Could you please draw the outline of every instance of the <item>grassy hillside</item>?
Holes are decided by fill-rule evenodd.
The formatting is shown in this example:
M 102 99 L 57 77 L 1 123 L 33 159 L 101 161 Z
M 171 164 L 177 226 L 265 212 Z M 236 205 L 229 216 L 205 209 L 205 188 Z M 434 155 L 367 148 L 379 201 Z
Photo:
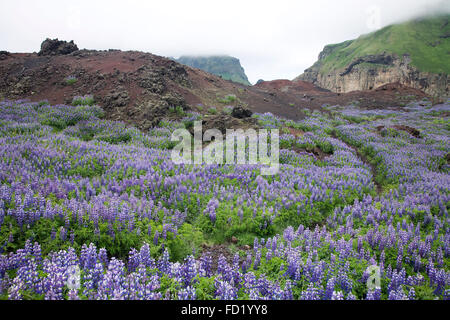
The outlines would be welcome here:
M 226 80 L 229 80 L 246 85 L 251 85 L 238 59 L 233 57 L 227 56 L 183 56 L 176 60 L 178 62 L 192 67 L 197 68 L 221 77 Z
M 358 58 L 369 55 L 380 54 L 384 52 L 401 56 L 404 54 L 409 54 L 411 58 L 411 64 L 423 72 L 440 73 L 450 74 L 450 14 L 437 17 L 416 19 L 402 24 L 391 25 L 372 33 L 361 36 L 355 40 L 327 46 L 321 54 L 322 59 L 317 62 L 315 66 L 320 68 L 320 73 L 325 74 L 333 70 L 338 70 L 344 68 Z

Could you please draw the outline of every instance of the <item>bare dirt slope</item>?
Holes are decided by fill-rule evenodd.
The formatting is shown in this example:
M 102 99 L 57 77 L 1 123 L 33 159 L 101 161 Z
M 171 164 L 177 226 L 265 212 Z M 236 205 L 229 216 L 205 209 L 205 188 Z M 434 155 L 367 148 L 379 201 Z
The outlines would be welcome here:
M 75 95 L 93 94 L 96 100 L 107 112 L 107 118 L 132 123 L 144 130 L 154 125 L 172 107 L 180 106 L 186 109 L 201 110 L 196 107 L 201 104 L 205 113 L 212 105 L 220 109 L 228 104 L 244 106 L 255 112 L 270 112 L 277 115 L 293 119 L 300 119 L 304 118 L 303 108 L 319 108 L 324 104 L 346 104 L 359 100 L 360 106 L 379 107 L 398 105 L 401 101 L 425 96 L 421 91 L 404 87 L 400 85 L 392 85 L 384 90 L 336 94 L 302 81 L 279 80 L 261 83 L 255 86 L 246 86 L 227 81 L 206 72 L 179 64 L 166 58 L 147 53 L 132 51 L 123 52 L 117 50 L 101 51 L 79 50 L 67 55 L 45 56 L 28 53 L 12 53 L 0 52 L 0 99 L 19 99 L 26 98 L 36 101 L 46 99 L 55 104 L 70 103 Z M 233 95 L 237 98 L 229 102 L 224 102 L 223 98 L 228 95 Z M 75 77 L 77 82 L 70 84 L 65 80 L 69 77 Z

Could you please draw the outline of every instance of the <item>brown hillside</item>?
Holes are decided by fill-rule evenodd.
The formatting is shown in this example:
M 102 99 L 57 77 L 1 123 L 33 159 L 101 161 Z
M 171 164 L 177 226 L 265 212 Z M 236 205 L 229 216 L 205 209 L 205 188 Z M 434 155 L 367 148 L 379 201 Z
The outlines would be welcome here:
M 49 56 L 40 56 L 36 54 L 18 53 L 14 54 L 2 53 L 0 61 L 0 99 L 19 99 L 26 98 L 36 101 L 46 99 L 55 104 L 70 103 L 75 95 L 93 94 L 96 100 L 107 112 L 107 119 L 120 120 L 137 125 L 140 129 L 146 129 L 154 125 L 158 115 L 166 113 L 170 106 L 180 106 L 186 109 L 200 110 L 195 107 L 202 103 L 204 113 L 210 107 L 214 106 L 220 109 L 228 104 L 244 106 L 255 112 L 270 112 L 276 115 L 294 119 L 304 118 L 303 108 L 319 108 L 324 104 L 346 104 L 359 99 L 361 106 L 383 107 L 398 104 L 399 99 L 409 96 L 424 97 L 423 93 L 417 90 L 395 85 L 387 90 L 351 93 L 339 95 L 302 81 L 279 80 L 261 83 L 256 86 L 250 87 L 230 82 L 203 71 L 185 66 L 166 58 L 147 53 L 132 51 L 124 52 L 116 50 L 102 51 L 79 50 L 67 55 Z M 228 103 L 219 101 L 228 95 L 236 95 L 235 101 Z M 77 79 L 75 83 L 69 85 L 66 80 L 70 75 Z

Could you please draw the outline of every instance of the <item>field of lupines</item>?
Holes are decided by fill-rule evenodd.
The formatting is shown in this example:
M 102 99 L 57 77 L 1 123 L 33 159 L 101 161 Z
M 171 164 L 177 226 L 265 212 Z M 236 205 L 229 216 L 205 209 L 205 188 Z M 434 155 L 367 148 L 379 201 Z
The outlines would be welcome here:
M 202 115 L 190 113 L 179 122 L 165 121 L 145 134 L 122 123 L 102 120 L 104 112 L 89 99 L 78 97 L 73 106 L 50 106 L 47 102 L 5 101 L 0 103 L 0 299 L 274 299 L 333 300 L 380 299 L 450 299 L 449 162 L 450 102 L 435 106 L 411 104 L 401 110 L 361 110 L 356 107 L 325 107 L 323 112 L 314 112 L 305 120 L 298 122 L 278 118 L 270 114 L 255 114 L 263 128 L 280 128 L 280 171 L 277 176 L 260 176 L 261 165 L 174 165 L 170 160 L 172 144 L 170 137 L 174 129 L 190 125 Z M 235 258 L 222 256 L 216 261 L 202 248 L 227 243 Z M 368 266 L 380 267 L 381 288 L 367 289 Z M 394 125 L 408 125 L 421 131 L 420 137 L 395 129 Z

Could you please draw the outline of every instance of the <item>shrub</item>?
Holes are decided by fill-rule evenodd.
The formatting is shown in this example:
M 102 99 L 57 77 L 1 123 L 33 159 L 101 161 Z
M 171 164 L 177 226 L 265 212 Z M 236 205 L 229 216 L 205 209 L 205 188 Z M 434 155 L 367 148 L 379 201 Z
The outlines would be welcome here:
M 231 106 L 225 106 L 223 110 L 225 114 L 230 115 L 232 114 L 234 108 Z
M 38 103 L 38 107 L 46 106 L 49 105 L 49 101 L 47 100 L 43 100 Z
M 87 95 L 83 96 L 77 96 L 73 98 L 72 105 L 75 106 L 93 106 L 95 102 L 93 95 Z
M 125 132 L 122 132 L 107 134 L 96 137 L 97 140 L 103 141 L 111 144 L 115 144 L 126 143 L 130 141 L 131 141 L 132 137 L 131 133 L 127 131 L 123 131 Z
M 181 106 L 175 106 L 177 107 L 172 106 L 168 108 L 170 112 L 179 116 L 184 116 L 185 114 L 185 112 Z
M 237 97 L 235 95 L 231 94 L 228 94 L 230 95 L 226 95 L 224 98 L 220 98 L 217 100 L 221 103 L 225 104 L 229 104 L 233 103 L 237 101 Z
M 79 80 L 74 76 L 69 76 L 65 79 L 65 83 L 68 85 L 72 85 L 74 84 Z

